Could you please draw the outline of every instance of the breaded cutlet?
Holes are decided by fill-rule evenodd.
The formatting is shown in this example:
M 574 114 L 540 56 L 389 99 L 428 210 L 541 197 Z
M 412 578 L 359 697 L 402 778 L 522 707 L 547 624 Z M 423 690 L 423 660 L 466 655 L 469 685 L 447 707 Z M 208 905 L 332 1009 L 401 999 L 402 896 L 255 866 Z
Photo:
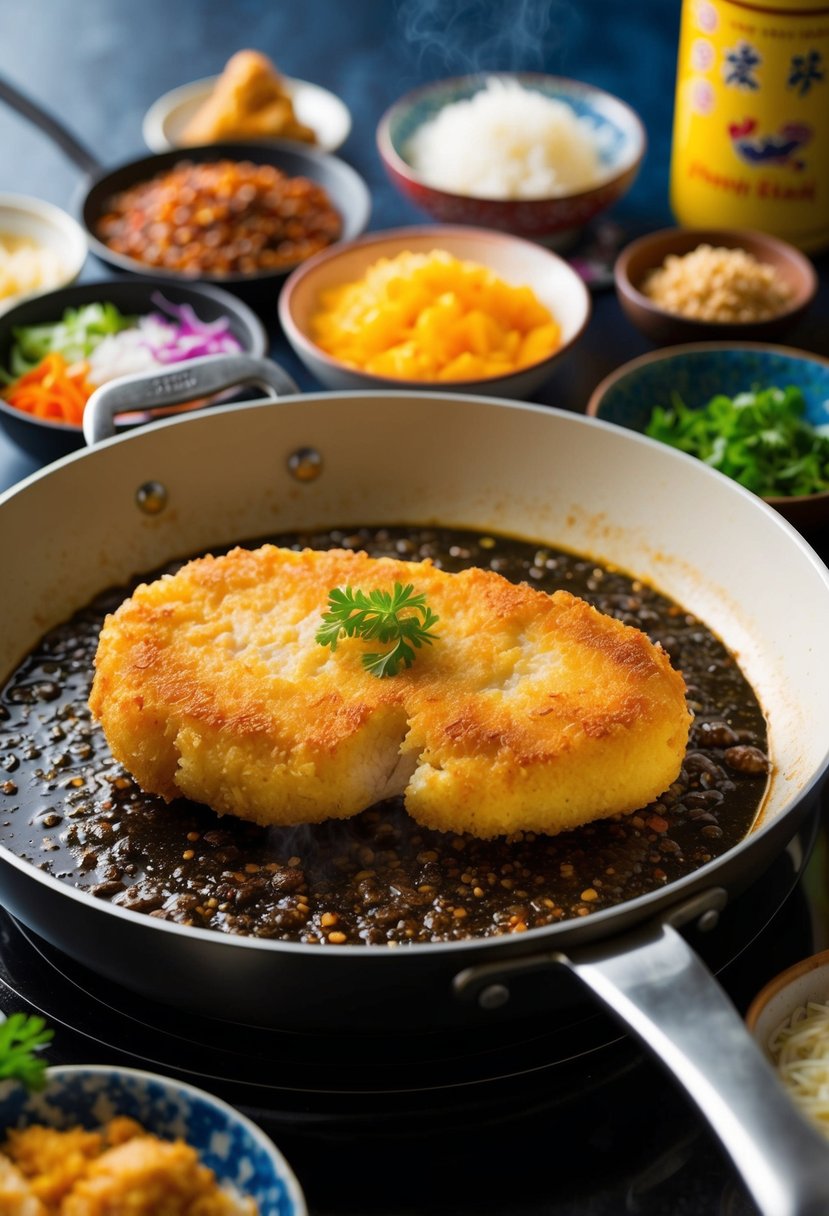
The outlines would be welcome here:
M 183 795 L 225 813 L 266 825 L 286 825 L 349 817 L 387 796 L 403 793 L 408 812 L 425 827 L 489 837 L 527 829 L 549 834 L 646 805 L 676 780 L 685 751 L 690 723 L 682 677 L 663 650 L 639 632 L 562 590 L 550 595 L 478 568 L 448 574 L 427 562 L 405 562 L 342 550 L 298 552 L 268 545 L 198 559 L 138 590 L 103 624 L 90 703 L 115 756 L 145 790 L 171 800 Z M 315 640 L 331 588 L 392 589 L 394 582 L 413 583 L 439 618 L 436 642 L 419 650 L 413 666 L 381 679 L 363 669 L 360 656 L 378 646 L 357 637 L 340 641 L 335 653 Z

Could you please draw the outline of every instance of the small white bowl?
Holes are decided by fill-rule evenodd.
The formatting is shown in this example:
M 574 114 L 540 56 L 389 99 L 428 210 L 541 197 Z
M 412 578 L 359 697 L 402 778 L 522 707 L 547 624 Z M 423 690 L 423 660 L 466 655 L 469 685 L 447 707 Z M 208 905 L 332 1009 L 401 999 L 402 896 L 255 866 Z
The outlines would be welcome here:
M 182 135 L 188 124 L 209 95 L 219 78 L 214 76 L 177 87 L 158 98 L 148 110 L 143 120 L 142 131 L 145 142 L 152 152 L 162 152 L 184 146 Z M 350 133 L 352 122 L 350 111 L 340 98 L 328 90 L 313 83 L 290 77 L 281 77 L 281 81 L 291 98 L 298 121 L 312 128 L 317 136 L 317 146 L 321 151 L 333 152 L 343 144 Z
M 21 291 L 0 298 L 0 314 L 25 299 L 67 286 L 76 281 L 85 262 L 88 250 L 87 238 L 82 226 L 60 208 L 48 202 L 29 196 L 0 192 L 0 239 L 7 236 L 28 239 L 55 253 L 62 266 L 58 278 L 34 290 Z
M 773 1063 L 773 1058 L 769 1046 L 773 1034 L 792 1014 L 795 1010 L 811 1001 L 823 1003 L 829 1002 L 829 950 L 825 950 L 798 962 L 770 980 L 753 1000 L 746 1013 L 746 1023 L 764 1054 Z
M 374 233 L 320 252 L 290 274 L 280 294 L 278 310 L 284 333 L 300 359 L 321 384 L 330 389 L 417 388 L 521 398 L 530 394 L 551 375 L 553 364 L 571 348 L 586 327 L 591 313 L 590 295 L 581 277 L 557 254 L 533 242 L 498 231 L 465 227 L 429 225 Z M 346 365 L 323 351 L 311 338 L 311 321 L 323 292 L 333 287 L 358 280 L 377 259 L 394 257 L 403 252 L 427 253 L 439 249 L 457 258 L 489 267 L 502 280 L 514 286 L 528 286 L 561 326 L 561 343 L 553 353 L 542 360 L 505 375 L 468 380 L 434 381 L 382 377 Z
M 260 1128 L 227 1103 L 206 1092 L 175 1079 L 134 1069 L 94 1065 L 54 1067 L 46 1069 L 46 1086 L 38 1092 L 28 1092 L 20 1082 L 0 1081 L 0 1140 L 8 1127 L 22 1128 L 37 1122 L 61 1130 L 80 1125 L 92 1130 L 117 1115 L 134 1118 L 151 1134 L 167 1139 L 182 1138 L 196 1150 L 202 1163 L 213 1170 L 219 1182 L 255 1199 L 261 1216 L 307 1216 L 307 1208 L 300 1185 L 284 1157 Z

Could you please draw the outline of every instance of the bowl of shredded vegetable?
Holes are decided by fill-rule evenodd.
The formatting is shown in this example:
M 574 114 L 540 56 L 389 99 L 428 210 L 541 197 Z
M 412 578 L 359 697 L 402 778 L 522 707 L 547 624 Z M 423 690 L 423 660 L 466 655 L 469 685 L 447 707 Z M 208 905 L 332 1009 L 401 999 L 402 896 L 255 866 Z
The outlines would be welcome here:
M 829 1139 L 829 949 L 803 959 L 770 980 L 752 1001 L 746 1013 L 746 1022 L 758 1045 L 785 1087 L 802 1115 Z
M 85 404 L 96 388 L 120 377 L 169 367 L 204 355 L 238 353 L 260 356 L 266 352 L 267 336 L 257 316 L 239 298 L 212 286 L 133 278 L 78 285 L 28 299 L 0 317 L 0 424 L 17 444 L 42 460 L 51 460 L 83 446 L 82 420 Z M 148 421 L 143 415 L 125 421 Z
M 763 498 L 798 528 L 813 528 L 829 520 L 829 360 L 817 354 L 794 348 L 747 342 L 741 343 L 710 342 L 672 347 L 644 355 L 621 366 L 598 384 L 587 405 L 587 414 L 638 432 L 699 458 Z

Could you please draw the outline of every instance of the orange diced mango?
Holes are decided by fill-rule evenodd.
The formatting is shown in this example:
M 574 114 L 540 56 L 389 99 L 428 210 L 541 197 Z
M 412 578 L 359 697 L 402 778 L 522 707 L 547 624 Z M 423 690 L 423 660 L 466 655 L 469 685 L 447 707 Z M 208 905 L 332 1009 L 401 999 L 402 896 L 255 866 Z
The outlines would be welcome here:
M 439 249 L 427 255 L 408 252 L 375 262 L 360 280 L 326 290 L 312 321 L 312 333 L 321 348 L 348 365 L 390 378 L 429 380 L 461 380 L 500 375 L 548 356 L 560 344 L 560 327 L 529 287 L 507 284 L 486 267 L 460 260 Z

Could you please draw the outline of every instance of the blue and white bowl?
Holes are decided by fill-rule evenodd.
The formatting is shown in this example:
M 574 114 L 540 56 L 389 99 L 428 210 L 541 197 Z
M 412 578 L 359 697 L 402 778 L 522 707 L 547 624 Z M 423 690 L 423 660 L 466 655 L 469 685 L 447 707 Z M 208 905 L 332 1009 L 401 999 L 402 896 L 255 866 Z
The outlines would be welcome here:
M 655 405 L 670 405 L 673 393 L 678 395 L 689 408 L 702 408 L 718 393 L 731 397 L 756 388 L 796 386 L 803 393 L 807 420 L 813 427 L 829 425 L 829 358 L 794 348 L 747 342 L 742 343 L 708 342 L 669 347 L 640 356 L 616 369 L 597 386 L 586 405 L 587 414 L 643 434 Z M 829 520 L 829 491 L 801 497 L 776 497 L 766 499 L 797 527 L 814 527 Z
M 440 80 L 408 92 L 388 109 L 379 122 L 376 134 L 379 153 L 390 180 L 408 200 L 438 221 L 500 230 L 555 246 L 567 244 L 583 227 L 627 193 L 636 178 L 646 147 L 646 134 L 639 116 L 624 101 L 593 85 L 564 77 L 528 72 L 492 72 Z M 603 174 L 592 187 L 550 198 L 490 198 L 456 193 L 433 186 L 410 162 L 409 145 L 415 132 L 448 105 L 467 100 L 484 88 L 490 76 L 517 83 L 524 88 L 568 105 L 595 133 Z
M 41 1123 L 61 1130 L 80 1124 L 92 1130 L 117 1115 L 136 1119 L 149 1132 L 166 1139 L 182 1138 L 198 1152 L 201 1162 L 214 1171 L 220 1183 L 256 1200 L 261 1216 L 308 1216 L 302 1189 L 287 1162 L 269 1138 L 252 1122 L 224 1101 L 176 1079 L 132 1069 L 101 1066 L 67 1066 L 48 1068 L 45 1089 L 31 1093 L 16 1081 L 0 1082 L 0 1126 L 3 1130 Z

